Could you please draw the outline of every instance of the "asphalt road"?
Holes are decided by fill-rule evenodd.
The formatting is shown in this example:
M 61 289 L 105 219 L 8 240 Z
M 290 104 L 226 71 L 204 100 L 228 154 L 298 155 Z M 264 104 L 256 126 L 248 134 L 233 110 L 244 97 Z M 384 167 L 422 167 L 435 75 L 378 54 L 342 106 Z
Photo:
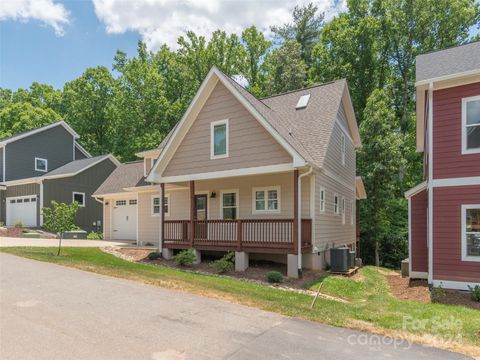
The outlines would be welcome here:
M 415 345 L 400 343 L 359 332 L 327 326 L 216 300 L 81 271 L 4 254 L 0 254 L 0 358 L 4 360 L 13 359 L 58 360 L 79 359 L 149 359 L 153 360 L 172 359 L 368 359 L 386 358 L 391 359 L 462 359 L 461 355 Z

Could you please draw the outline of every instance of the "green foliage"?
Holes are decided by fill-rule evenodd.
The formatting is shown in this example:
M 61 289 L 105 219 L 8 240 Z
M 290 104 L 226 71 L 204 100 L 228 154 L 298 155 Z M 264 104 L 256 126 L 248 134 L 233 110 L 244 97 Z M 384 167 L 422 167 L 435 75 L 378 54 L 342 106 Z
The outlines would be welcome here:
M 87 239 L 90 240 L 103 240 L 103 234 L 99 232 L 95 232 L 93 231 L 89 233 L 88 232 Z
M 445 288 L 444 290 L 441 285 L 437 287 L 432 287 L 430 292 L 431 302 L 434 303 L 442 303 L 444 300 L 446 296 Z
M 180 266 L 190 266 L 194 263 L 196 258 L 193 249 L 187 249 L 181 251 L 176 255 L 174 257 L 175 262 Z
M 475 287 L 470 287 L 469 285 L 469 288 L 471 292 L 471 298 L 473 301 L 480 302 L 480 287 L 479 285 L 475 285 Z
M 18 221 L 14 223 L 14 227 L 17 228 L 24 228 L 24 225 L 22 221 Z
M 270 283 L 279 283 L 283 281 L 283 276 L 280 272 L 276 271 L 268 271 L 266 275 L 267 281 Z
M 212 262 L 211 264 L 215 271 L 215 272 L 220 273 L 224 273 L 229 271 L 233 269 L 235 256 L 234 252 L 228 252 L 221 258 Z
M 147 255 L 149 256 L 147 256 L 149 260 L 155 260 L 161 258 L 161 253 L 159 252 L 152 252 Z
M 44 222 L 43 226 L 48 230 L 55 233 L 59 234 L 59 245 L 57 255 L 58 257 L 60 255 L 61 247 L 61 242 L 63 238 L 64 233 L 68 231 L 76 230 L 78 228 L 74 223 L 74 221 L 79 205 L 76 201 L 71 204 L 59 203 L 55 201 L 51 201 L 51 207 L 44 207 L 42 210 L 43 218 Z

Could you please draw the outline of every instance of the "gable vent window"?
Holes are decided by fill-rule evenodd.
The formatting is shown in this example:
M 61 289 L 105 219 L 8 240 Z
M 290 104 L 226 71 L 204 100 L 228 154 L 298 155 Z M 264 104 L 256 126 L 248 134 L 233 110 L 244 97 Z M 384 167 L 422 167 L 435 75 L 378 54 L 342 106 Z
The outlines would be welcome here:
M 296 108 L 297 110 L 300 109 L 306 108 L 308 104 L 310 98 L 310 94 L 308 94 L 300 97 L 297 103 Z

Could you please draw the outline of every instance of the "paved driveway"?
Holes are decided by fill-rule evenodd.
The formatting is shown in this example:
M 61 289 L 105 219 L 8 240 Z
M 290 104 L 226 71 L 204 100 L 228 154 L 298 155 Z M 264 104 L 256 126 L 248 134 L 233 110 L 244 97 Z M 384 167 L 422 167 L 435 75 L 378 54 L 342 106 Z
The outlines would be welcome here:
M 24 246 L 41 247 L 58 247 L 58 239 L 43 239 L 45 238 L 37 239 L 22 238 L 4 237 L 0 237 L 0 247 Z M 128 245 L 128 243 L 121 242 L 107 241 L 99 240 L 101 241 L 91 240 L 81 240 L 63 239 L 62 242 L 62 246 L 69 247 L 99 247 L 121 245 Z
M 359 332 L 327 326 L 293 318 L 289 318 L 255 309 L 129 281 L 94 274 L 4 254 L 0 254 L 0 359 L 40 359 L 116 359 L 263 359 L 373 359 L 377 358 L 400 359 L 461 359 L 460 355 L 415 345 L 402 344 L 398 346 L 382 344 L 369 346 L 369 342 L 375 344 L 378 338 Z

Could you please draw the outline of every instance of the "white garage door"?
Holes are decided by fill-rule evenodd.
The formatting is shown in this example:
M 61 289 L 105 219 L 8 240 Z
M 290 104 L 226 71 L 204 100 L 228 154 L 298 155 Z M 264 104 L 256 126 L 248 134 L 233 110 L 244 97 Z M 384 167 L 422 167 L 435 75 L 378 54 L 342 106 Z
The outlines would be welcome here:
M 37 226 L 37 199 L 36 195 L 29 195 L 31 196 L 13 197 L 6 197 L 6 220 L 7 226 L 12 226 L 18 222 L 22 222 L 26 226 L 33 227 Z
M 123 199 L 121 200 L 115 200 L 113 204 L 112 215 L 112 225 L 113 233 L 112 237 L 116 240 L 136 240 L 137 230 L 137 199 Z

